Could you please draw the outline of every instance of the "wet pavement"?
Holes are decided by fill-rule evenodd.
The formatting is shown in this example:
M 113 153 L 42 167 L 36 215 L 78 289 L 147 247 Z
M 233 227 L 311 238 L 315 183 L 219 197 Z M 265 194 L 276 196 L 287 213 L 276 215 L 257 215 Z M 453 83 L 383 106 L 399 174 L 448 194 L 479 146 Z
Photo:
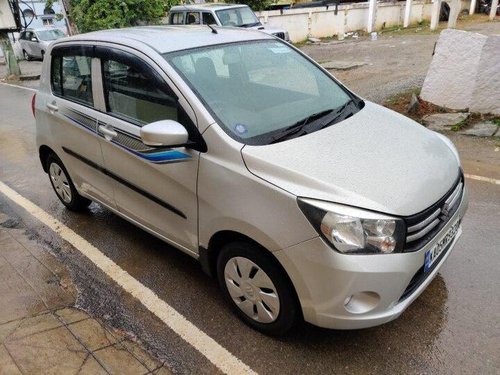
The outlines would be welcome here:
M 434 281 L 400 318 L 383 326 L 357 331 L 324 330 L 304 323 L 285 338 L 277 339 L 268 337 L 251 330 L 237 319 L 223 301 L 215 281 L 204 275 L 196 261 L 128 223 L 96 204 L 92 204 L 87 212 L 76 214 L 65 210 L 52 191 L 47 177 L 41 169 L 34 141 L 34 121 L 30 109 L 31 92 L 0 85 L 0 180 L 58 219 L 88 241 L 211 337 L 256 371 L 263 374 L 286 373 L 445 373 L 496 374 L 500 372 L 500 300 L 497 286 L 500 261 L 500 186 L 472 180 L 467 181 L 470 191 L 470 208 L 464 221 L 462 238 Z M 217 373 L 218 369 L 148 311 L 136 300 L 121 290 L 90 262 L 57 236 L 0 194 L 0 203 L 14 212 L 19 217 L 30 236 L 54 254 L 67 268 L 79 292 L 76 305 L 115 329 L 133 333 L 156 358 L 175 373 Z M 500 172 L 500 146 L 496 140 L 480 141 L 461 136 L 452 136 L 461 151 L 466 173 L 496 177 Z
M 2 303 L 0 309 L 0 374 L 19 374 L 170 374 L 163 364 L 143 350 L 138 344 L 135 336 L 124 331 L 107 328 L 99 321 L 90 317 L 87 313 L 74 307 L 77 296 L 77 291 L 64 265 L 50 254 L 50 250 L 34 240 L 20 218 L 14 213 L 10 207 L 0 200 L 0 294 Z

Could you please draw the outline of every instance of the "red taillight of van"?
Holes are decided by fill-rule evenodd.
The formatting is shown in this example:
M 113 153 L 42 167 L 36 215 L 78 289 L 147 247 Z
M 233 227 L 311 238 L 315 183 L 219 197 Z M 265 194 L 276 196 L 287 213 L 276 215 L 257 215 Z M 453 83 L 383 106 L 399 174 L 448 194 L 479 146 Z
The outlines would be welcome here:
M 31 105 L 32 112 L 34 117 L 36 117 L 35 114 L 35 107 L 36 97 L 36 93 L 35 93 L 32 98 Z

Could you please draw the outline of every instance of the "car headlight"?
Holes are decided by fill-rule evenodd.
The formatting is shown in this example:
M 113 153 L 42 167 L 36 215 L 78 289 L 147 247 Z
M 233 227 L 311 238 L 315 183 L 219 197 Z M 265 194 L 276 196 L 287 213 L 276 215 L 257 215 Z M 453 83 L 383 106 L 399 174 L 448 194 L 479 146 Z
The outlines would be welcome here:
M 304 198 L 298 198 L 298 204 L 302 211 L 321 236 L 337 251 L 347 254 L 384 254 L 401 252 L 404 246 L 405 238 L 405 225 L 403 220 L 377 213 L 347 206 Z

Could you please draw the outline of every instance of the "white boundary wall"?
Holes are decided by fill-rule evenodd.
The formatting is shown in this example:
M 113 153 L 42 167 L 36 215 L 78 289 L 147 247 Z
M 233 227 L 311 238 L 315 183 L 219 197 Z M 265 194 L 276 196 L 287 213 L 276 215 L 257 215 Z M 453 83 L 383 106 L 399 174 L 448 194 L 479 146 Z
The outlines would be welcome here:
M 325 7 L 292 9 L 256 12 L 262 23 L 271 28 L 280 28 L 289 31 L 291 42 L 298 42 L 303 41 L 309 37 L 323 38 L 358 30 L 366 30 L 368 17 L 368 3 L 339 4 L 337 16 L 335 13 L 335 5 Z M 403 26 L 405 7 L 406 1 L 398 2 L 390 2 L 378 3 L 375 16 L 374 30 L 379 30 L 384 27 Z M 414 24 L 425 20 L 430 22 L 432 4 L 431 0 L 413 0 L 412 5 L 410 24 Z M 469 9 L 470 0 L 462 0 L 461 9 Z

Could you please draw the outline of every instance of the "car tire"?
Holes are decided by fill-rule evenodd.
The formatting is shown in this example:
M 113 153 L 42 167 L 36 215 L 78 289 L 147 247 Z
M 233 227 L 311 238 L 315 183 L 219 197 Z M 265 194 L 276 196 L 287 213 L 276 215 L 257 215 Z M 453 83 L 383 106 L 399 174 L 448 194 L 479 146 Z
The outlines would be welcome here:
M 92 201 L 79 195 L 65 167 L 60 159 L 54 154 L 48 156 L 46 165 L 51 184 L 58 198 L 69 210 L 76 211 L 81 211 L 85 209 L 90 205 Z
M 30 61 L 31 60 L 31 56 L 24 50 L 21 52 L 23 52 L 23 56 L 26 61 Z
M 293 287 L 283 270 L 278 266 L 275 259 L 263 249 L 256 245 L 244 242 L 234 242 L 222 247 L 217 260 L 217 277 L 225 299 L 230 303 L 238 316 L 249 326 L 265 334 L 276 336 L 281 336 L 288 332 L 296 323 L 300 314 L 299 307 Z

